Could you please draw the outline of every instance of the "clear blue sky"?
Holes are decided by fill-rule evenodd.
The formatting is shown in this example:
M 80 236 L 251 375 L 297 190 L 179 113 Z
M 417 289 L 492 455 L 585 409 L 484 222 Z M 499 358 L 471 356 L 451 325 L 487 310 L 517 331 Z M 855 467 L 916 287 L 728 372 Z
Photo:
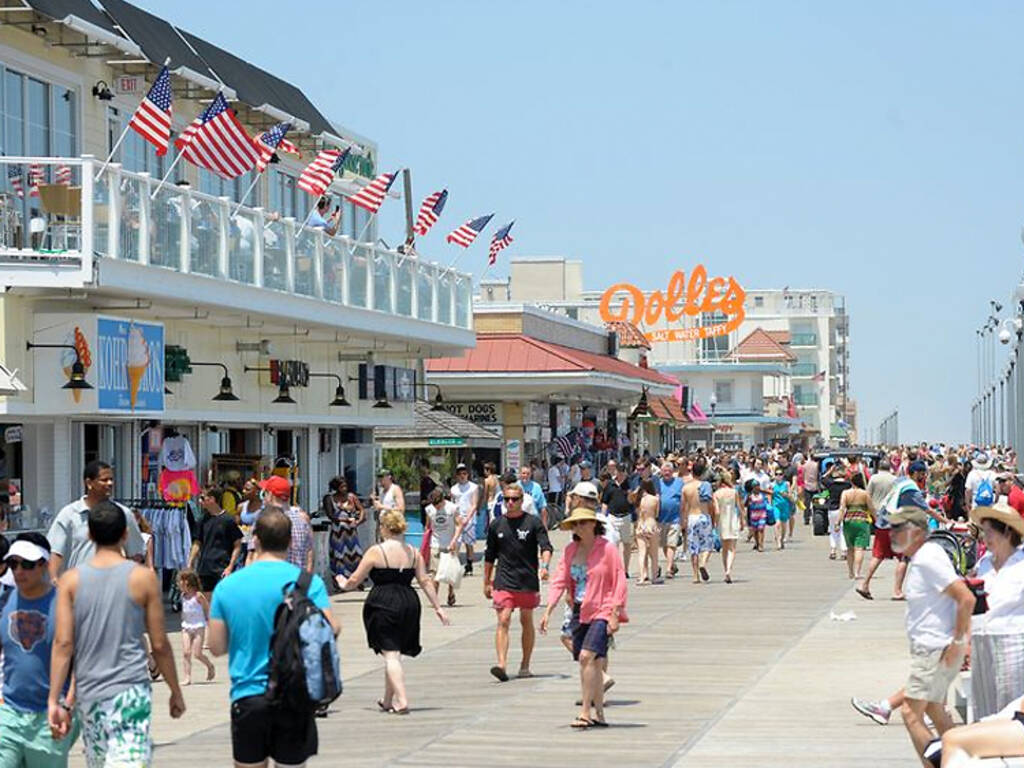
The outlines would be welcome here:
M 745 287 L 821 287 L 845 293 L 851 318 L 853 395 L 859 399 L 862 431 L 899 406 L 902 439 L 963 440 L 969 436 L 969 404 L 977 388 L 975 334 L 993 297 L 1005 304 L 1024 267 L 1019 231 L 1024 221 L 1024 4 L 1013 2 L 606 2 L 311 2 L 140 0 L 146 8 L 295 83 L 330 117 L 380 143 L 383 166 L 411 166 L 416 199 L 438 187 L 451 189 L 446 223 L 495 210 L 498 225 L 514 217 L 516 242 L 502 255 L 559 255 L 584 259 L 587 288 L 623 279 L 661 288 L 672 271 L 703 260 L 713 273 L 733 273 Z M 401 237 L 401 206 L 391 204 L 381 234 L 392 243 Z M 436 231 L 421 247 L 427 257 L 448 262 L 451 251 Z M 480 273 L 487 247 L 479 242 L 462 263 Z

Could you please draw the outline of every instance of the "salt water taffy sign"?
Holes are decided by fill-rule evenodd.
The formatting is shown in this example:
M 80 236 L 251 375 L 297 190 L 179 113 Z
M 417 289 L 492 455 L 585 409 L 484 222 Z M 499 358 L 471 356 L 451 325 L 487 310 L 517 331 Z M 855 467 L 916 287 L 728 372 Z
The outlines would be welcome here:
M 708 279 L 705 267 L 699 264 L 691 270 L 688 281 L 684 270 L 677 270 L 670 279 L 665 292 L 658 290 L 646 293 L 630 283 L 618 283 L 608 288 L 601 297 L 600 316 L 604 322 L 627 321 L 643 330 L 649 342 L 686 341 L 725 335 L 736 329 L 745 317 L 744 306 L 745 292 L 732 276 Z M 702 314 L 721 312 L 727 319 L 722 323 L 673 328 L 654 328 L 663 322 L 683 324 L 685 317 L 695 318 Z

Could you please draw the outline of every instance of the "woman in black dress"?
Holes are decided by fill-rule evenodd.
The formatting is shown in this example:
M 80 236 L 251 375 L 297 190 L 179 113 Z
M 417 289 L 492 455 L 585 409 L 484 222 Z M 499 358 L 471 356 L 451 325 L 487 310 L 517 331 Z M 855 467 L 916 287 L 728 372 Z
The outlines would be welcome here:
M 339 575 L 336 580 L 340 589 L 346 591 L 353 589 L 369 576 L 374 585 L 364 603 L 363 618 L 369 647 L 385 658 L 385 694 L 377 703 L 380 709 L 391 714 L 408 714 L 409 710 L 400 655 L 417 656 L 421 650 L 419 639 L 421 611 L 420 599 L 410 585 L 414 576 L 443 624 L 448 626 L 449 620 L 440 604 L 419 552 L 404 542 L 406 523 L 403 512 L 390 510 L 380 513 L 381 543 L 370 548 L 363 557 L 354 573 L 347 579 Z

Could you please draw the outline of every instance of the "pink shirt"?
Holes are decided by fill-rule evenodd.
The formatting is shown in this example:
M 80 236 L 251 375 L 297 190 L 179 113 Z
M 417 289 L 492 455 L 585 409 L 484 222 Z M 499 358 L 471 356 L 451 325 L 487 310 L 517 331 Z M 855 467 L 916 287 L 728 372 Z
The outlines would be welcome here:
M 580 609 L 580 622 L 586 624 L 598 619 L 609 620 L 614 606 L 619 606 L 619 622 L 628 622 L 625 610 L 627 594 L 627 583 L 622 559 L 617 547 L 602 537 L 597 537 L 587 559 L 586 589 Z M 556 604 L 566 590 L 572 591 L 573 585 L 570 568 L 579 544 L 573 540 L 565 549 L 549 588 L 548 605 Z

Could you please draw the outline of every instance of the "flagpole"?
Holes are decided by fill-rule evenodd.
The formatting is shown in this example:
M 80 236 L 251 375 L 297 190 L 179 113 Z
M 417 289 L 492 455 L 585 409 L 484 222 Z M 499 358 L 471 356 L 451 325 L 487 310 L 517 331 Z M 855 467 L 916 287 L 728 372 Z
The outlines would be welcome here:
M 238 212 L 253 190 L 260 178 L 262 172 L 257 173 L 252 182 L 230 216 L 232 220 L 237 216 Z
M 301 235 L 309 220 L 317 208 L 317 206 L 322 195 L 318 195 L 315 199 L 312 207 L 297 229 L 295 240 L 296 244 L 301 236 Z
M 116 153 L 131 127 L 131 117 L 129 120 L 117 141 L 115 143 L 109 155 L 100 168 L 95 177 L 94 181 L 98 181 L 109 164 L 111 160 Z M 163 63 L 164 67 L 168 66 L 171 60 L 168 56 Z
M 180 149 L 177 155 L 158 185 L 150 197 L 151 201 L 154 199 L 165 184 L 167 179 L 182 157 L 182 152 Z
M 359 242 L 361 242 L 364 235 L 365 235 L 374 219 L 377 214 L 374 211 L 371 215 L 357 237 L 354 239 L 352 248 L 348 250 L 350 256 L 354 255 L 356 247 L 358 247 Z

